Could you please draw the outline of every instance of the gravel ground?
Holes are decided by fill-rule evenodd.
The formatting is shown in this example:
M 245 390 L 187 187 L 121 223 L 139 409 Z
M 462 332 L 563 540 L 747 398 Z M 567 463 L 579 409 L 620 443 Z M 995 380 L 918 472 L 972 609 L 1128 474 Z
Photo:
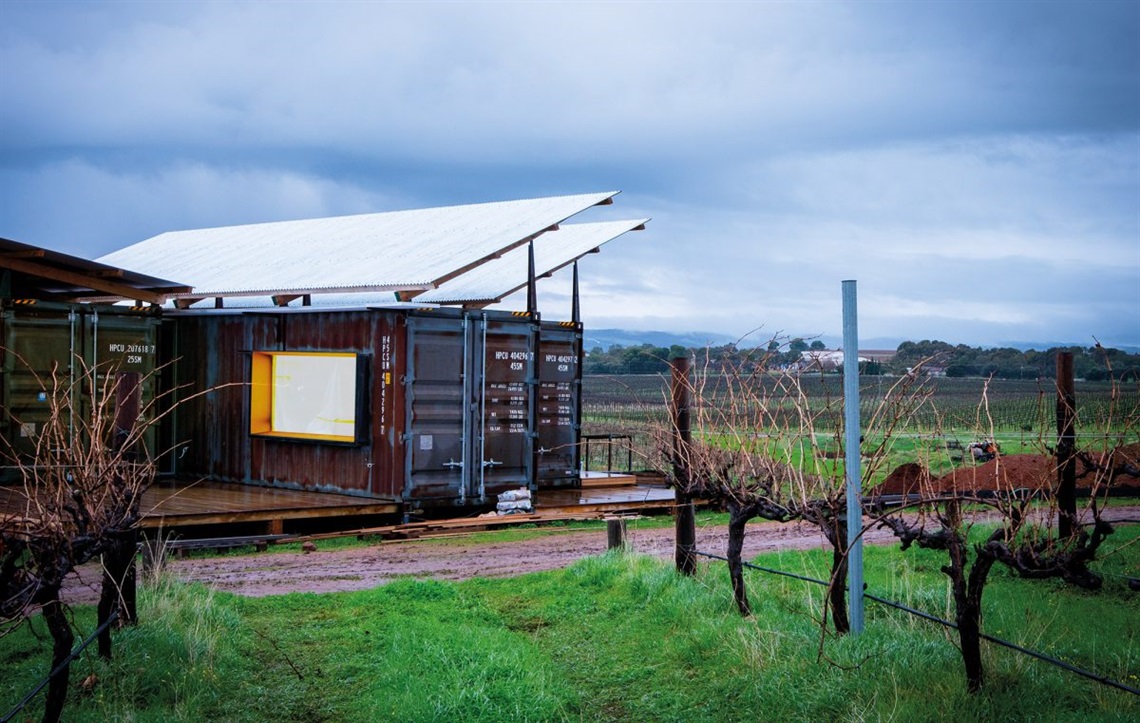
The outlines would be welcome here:
M 605 552 L 607 541 L 606 529 L 591 530 L 552 530 L 540 536 L 515 542 L 480 542 L 467 537 L 379 543 L 358 547 L 322 550 L 318 541 L 316 552 L 274 552 L 168 560 L 168 568 L 177 579 L 204 583 L 216 589 L 248 596 L 259 596 L 300 592 L 318 593 L 370 589 L 402 575 L 453 581 L 474 577 L 504 577 L 564 567 L 581 558 Z M 745 559 L 768 550 L 827 547 L 819 530 L 808 525 L 755 522 L 748 526 L 744 549 Z M 672 527 L 639 529 L 632 525 L 628 534 L 634 551 L 671 560 L 675 536 Z M 97 602 L 100 579 L 97 566 L 84 566 L 64 589 L 68 602 Z M 723 555 L 727 544 L 727 525 L 697 527 L 697 549 Z M 1105 519 L 1140 521 L 1140 506 L 1107 508 Z M 864 537 L 867 544 L 889 544 L 895 540 L 887 530 L 872 530 Z

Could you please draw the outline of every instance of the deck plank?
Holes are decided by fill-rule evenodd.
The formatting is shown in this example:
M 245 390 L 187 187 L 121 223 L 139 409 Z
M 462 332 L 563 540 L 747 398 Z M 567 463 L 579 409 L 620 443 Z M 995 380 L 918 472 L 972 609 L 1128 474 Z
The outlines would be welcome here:
M 141 508 L 144 516 L 141 526 L 147 528 L 193 524 L 216 524 L 238 522 L 394 513 L 400 509 L 395 502 L 340 494 L 270 488 L 231 483 L 200 482 L 191 484 L 162 482 L 152 486 L 142 495 Z M 0 516 L 24 516 L 28 514 L 28 501 L 22 487 L 0 487 Z

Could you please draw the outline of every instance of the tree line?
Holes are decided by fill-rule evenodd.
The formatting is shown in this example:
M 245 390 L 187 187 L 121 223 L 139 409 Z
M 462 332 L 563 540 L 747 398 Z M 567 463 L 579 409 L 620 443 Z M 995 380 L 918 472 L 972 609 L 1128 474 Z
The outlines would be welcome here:
M 1100 346 L 1081 347 L 1075 346 L 1023 351 L 1011 347 L 983 348 L 932 340 L 901 342 L 891 360 L 866 362 L 860 371 L 870 375 L 882 374 L 903 375 L 924 361 L 928 370 L 935 369 L 949 377 L 990 377 L 1002 379 L 1034 379 L 1054 377 L 1057 352 L 1073 353 L 1075 377 L 1091 381 L 1140 379 L 1140 355 Z M 713 369 L 790 368 L 800 362 L 805 351 L 827 351 L 823 342 L 795 338 L 782 342 L 774 339 L 764 346 L 740 348 L 733 344 L 696 348 L 674 345 L 667 348 L 647 343 L 633 346 L 615 345 L 606 350 L 596 346 L 588 352 L 584 365 L 585 374 L 663 374 L 669 372 L 669 360 L 681 356 L 695 356 L 698 362 Z

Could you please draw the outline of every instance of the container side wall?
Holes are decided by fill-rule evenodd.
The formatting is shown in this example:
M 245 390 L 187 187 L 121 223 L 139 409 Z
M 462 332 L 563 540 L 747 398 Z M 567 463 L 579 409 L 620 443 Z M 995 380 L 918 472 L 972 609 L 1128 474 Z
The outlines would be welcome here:
M 372 448 L 373 452 L 370 487 L 373 495 L 393 499 L 403 497 L 405 470 L 405 449 L 404 436 L 405 422 L 404 381 L 406 374 L 407 353 L 405 315 L 389 312 L 375 312 L 372 316 L 372 332 L 376 350 L 373 359 L 373 372 L 371 415 Z
M 252 473 L 255 478 L 279 486 L 362 495 L 371 495 L 371 420 L 368 420 L 368 435 L 366 444 L 343 444 L 258 437 L 254 439 L 255 453 Z M 363 355 L 370 371 L 357 381 L 366 388 L 356 390 L 358 397 L 366 402 L 356 408 L 356 414 L 367 419 L 371 400 L 369 388 L 374 379 L 370 369 L 377 352 L 373 334 L 372 313 L 356 312 L 290 314 L 267 318 L 277 320 L 279 344 L 269 349 L 258 347 L 257 351 L 274 350 L 293 352 L 336 352 Z
M 252 332 L 249 321 L 240 315 L 189 317 L 173 318 L 175 377 L 179 385 L 175 423 L 176 471 L 180 476 L 234 482 L 250 481 L 248 466 L 250 457 L 246 407 L 249 379 L 249 352 Z

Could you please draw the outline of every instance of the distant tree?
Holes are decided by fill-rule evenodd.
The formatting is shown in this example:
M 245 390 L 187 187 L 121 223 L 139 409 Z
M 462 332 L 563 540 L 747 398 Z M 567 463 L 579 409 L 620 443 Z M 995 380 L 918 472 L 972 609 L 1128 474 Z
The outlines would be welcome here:
M 809 344 L 802 338 L 796 337 L 789 342 L 787 346 L 787 350 L 783 355 L 781 361 L 785 364 L 793 364 L 799 361 L 803 352 L 809 349 Z
M 645 374 L 664 373 L 668 371 L 669 349 L 658 347 L 648 343 L 639 346 L 623 349 L 620 356 L 624 374 Z

